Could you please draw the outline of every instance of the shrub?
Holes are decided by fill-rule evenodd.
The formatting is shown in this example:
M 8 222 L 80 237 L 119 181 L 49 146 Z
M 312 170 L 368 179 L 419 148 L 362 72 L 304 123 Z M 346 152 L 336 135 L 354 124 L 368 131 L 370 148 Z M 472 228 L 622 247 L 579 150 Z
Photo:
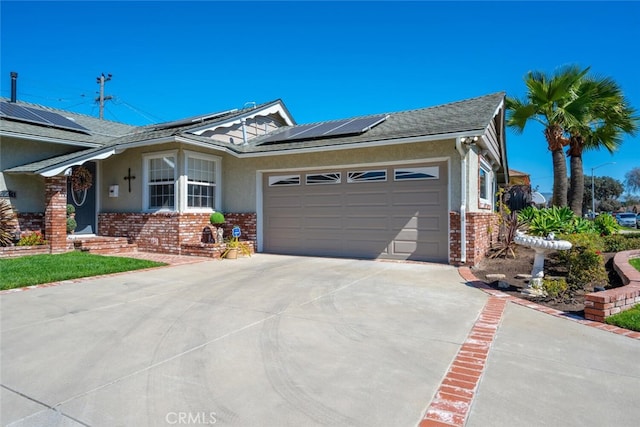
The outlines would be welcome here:
M 548 279 L 544 278 L 542 285 L 544 290 L 549 297 L 556 298 L 564 296 L 567 292 L 569 288 L 567 283 L 564 278 L 554 279 Z
M 574 294 L 575 292 L 589 289 L 598 286 L 606 286 L 608 283 L 608 277 L 603 258 L 601 254 L 604 248 L 604 242 L 602 237 L 594 233 L 577 234 L 563 235 L 562 238 L 572 243 L 572 249 L 565 251 L 559 251 L 559 258 L 564 261 L 568 271 L 567 278 L 567 282 L 570 293 Z
M 31 246 L 44 245 L 48 244 L 41 232 L 37 231 L 26 234 L 20 238 L 16 246 Z
M 532 207 L 527 207 L 518 214 L 518 220 L 527 227 L 528 234 L 536 236 L 546 236 L 551 233 L 558 234 L 563 234 L 586 233 L 594 231 L 594 227 L 591 221 L 576 216 L 569 208 L 565 207 L 560 208 L 558 207 L 539 209 Z
M 225 218 L 223 214 L 220 212 L 213 212 L 210 216 L 210 223 L 213 224 L 220 224 L 225 222 Z
M 8 201 L 0 198 L 0 246 L 9 246 L 13 241 L 13 232 L 15 229 L 15 214 L 13 211 L 12 207 Z
M 640 236 L 629 234 L 615 234 L 611 235 L 603 236 L 604 246 L 604 252 L 617 252 L 631 250 L 640 249 Z
M 614 217 L 608 214 L 600 214 L 595 218 L 593 223 L 596 231 L 603 236 L 610 235 L 618 231 L 620 227 Z
M 66 223 L 66 227 L 67 233 L 70 233 L 74 231 L 77 227 L 77 223 L 75 219 L 71 217 L 68 217 Z
M 74 214 L 76 210 L 74 206 L 71 204 L 67 204 L 66 209 L 67 216 L 68 215 Z

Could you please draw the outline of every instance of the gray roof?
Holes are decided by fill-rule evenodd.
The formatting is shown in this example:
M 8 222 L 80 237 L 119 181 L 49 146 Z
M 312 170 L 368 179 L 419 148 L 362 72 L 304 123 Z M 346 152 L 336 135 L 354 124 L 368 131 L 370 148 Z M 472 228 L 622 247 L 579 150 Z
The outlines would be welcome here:
M 466 133 L 482 133 L 487 129 L 497 110 L 502 105 L 505 95 L 504 91 L 488 95 L 432 107 L 399 112 L 387 113 L 387 119 L 368 131 L 361 134 L 337 137 L 328 137 L 311 140 L 264 144 L 260 144 L 262 140 L 291 128 L 287 126 L 263 136 L 252 139 L 249 144 L 239 145 L 218 141 L 190 133 L 188 131 L 203 127 L 203 123 L 212 124 L 222 122 L 251 113 L 257 108 L 268 107 L 282 102 L 278 100 L 262 104 L 248 110 L 231 111 L 203 121 L 194 121 L 184 120 L 141 127 L 137 127 L 101 120 L 91 117 L 50 109 L 55 112 L 71 115 L 73 119 L 93 132 L 101 132 L 88 135 L 5 120 L 1 121 L 3 131 L 8 128 L 15 132 L 21 128 L 23 133 L 36 137 L 63 138 L 78 141 L 98 143 L 94 148 L 8 169 L 4 172 L 25 173 L 36 173 L 51 168 L 73 163 L 119 146 L 163 140 L 179 137 L 213 149 L 224 150 L 241 155 L 245 154 L 268 153 L 278 151 L 292 151 L 314 147 L 325 147 L 329 150 L 333 147 L 366 143 L 407 138 L 438 136 Z
M 2 117 L 0 121 L 0 128 L 3 133 L 9 133 L 18 135 L 35 140 L 39 138 L 46 139 L 55 139 L 73 145 L 95 146 L 104 144 L 118 137 L 135 132 L 139 129 L 138 127 L 121 123 L 100 119 L 90 116 L 21 101 L 17 101 L 16 104 L 48 111 L 59 114 L 72 120 L 88 129 L 91 135 L 89 135 L 68 130 L 22 122 L 9 119 Z M 9 102 L 9 99 L 0 97 L 0 101 Z
M 426 108 L 392 113 L 388 113 L 387 119 L 367 132 L 357 135 L 282 143 L 260 145 L 261 141 L 278 133 L 286 131 L 289 127 L 283 127 L 263 137 L 253 139 L 250 145 L 240 147 L 243 153 L 265 152 L 279 150 L 293 150 L 301 148 L 354 144 L 408 138 L 435 136 L 443 136 L 449 134 L 483 132 L 487 128 L 506 95 L 502 92 L 457 102 Z

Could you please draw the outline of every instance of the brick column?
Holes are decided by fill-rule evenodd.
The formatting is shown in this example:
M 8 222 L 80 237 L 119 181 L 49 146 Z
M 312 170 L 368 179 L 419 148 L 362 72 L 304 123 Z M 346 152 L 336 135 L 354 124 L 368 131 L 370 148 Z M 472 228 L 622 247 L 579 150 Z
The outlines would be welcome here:
M 66 217 L 67 193 L 67 176 L 55 176 L 45 178 L 45 237 L 49 242 L 52 253 L 57 253 L 66 252 L 67 248 Z

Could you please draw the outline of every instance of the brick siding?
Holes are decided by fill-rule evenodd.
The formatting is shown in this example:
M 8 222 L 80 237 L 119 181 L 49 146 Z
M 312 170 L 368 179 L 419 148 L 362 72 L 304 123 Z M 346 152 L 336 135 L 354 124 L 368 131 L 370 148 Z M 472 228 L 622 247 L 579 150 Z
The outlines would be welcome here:
M 67 185 L 67 176 L 55 176 L 45 178 L 45 202 L 46 208 L 44 217 L 45 239 L 49 241 L 51 253 L 60 253 L 68 251 L 66 225 Z
M 188 252 L 193 253 L 194 248 L 203 243 L 210 243 L 211 227 L 208 213 L 101 213 L 98 217 L 98 232 L 99 236 L 126 237 L 130 243 L 135 243 L 140 251 L 183 255 L 184 248 L 189 247 Z M 225 238 L 230 236 L 233 226 L 239 225 L 242 231 L 241 240 L 255 241 L 257 233 L 256 226 L 256 213 L 225 213 L 226 224 L 222 224 Z
M 45 214 L 41 212 L 29 212 L 27 213 L 18 213 L 17 217 L 19 230 L 24 233 L 28 231 L 39 231 L 44 232 L 45 224 Z
M 498 227 L 498 214 L 491 212 L 474 212 L 466 214 L 466 260 L 465 265 L 470 266 L 476 265 L 482 261 L 493 244 L 497 243 Z M 449 240 L 450 242 L 450 254 L 449 263 L 455 265 L 461 265 L 461 242 L 462 244 L 460 212 L 449 212 L 450 220 Z

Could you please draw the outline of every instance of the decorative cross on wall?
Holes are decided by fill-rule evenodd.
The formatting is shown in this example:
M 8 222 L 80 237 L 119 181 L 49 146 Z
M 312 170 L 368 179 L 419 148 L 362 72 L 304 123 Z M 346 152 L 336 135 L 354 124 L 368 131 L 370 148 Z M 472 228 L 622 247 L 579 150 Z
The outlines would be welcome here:
M 128 191 L 131 192 L 131 180 L 135 179 L 136 177 L 131 175 L 131 170 L 129 167 L 128 171 L 128 175 L 123 178 L 128 181 Z

